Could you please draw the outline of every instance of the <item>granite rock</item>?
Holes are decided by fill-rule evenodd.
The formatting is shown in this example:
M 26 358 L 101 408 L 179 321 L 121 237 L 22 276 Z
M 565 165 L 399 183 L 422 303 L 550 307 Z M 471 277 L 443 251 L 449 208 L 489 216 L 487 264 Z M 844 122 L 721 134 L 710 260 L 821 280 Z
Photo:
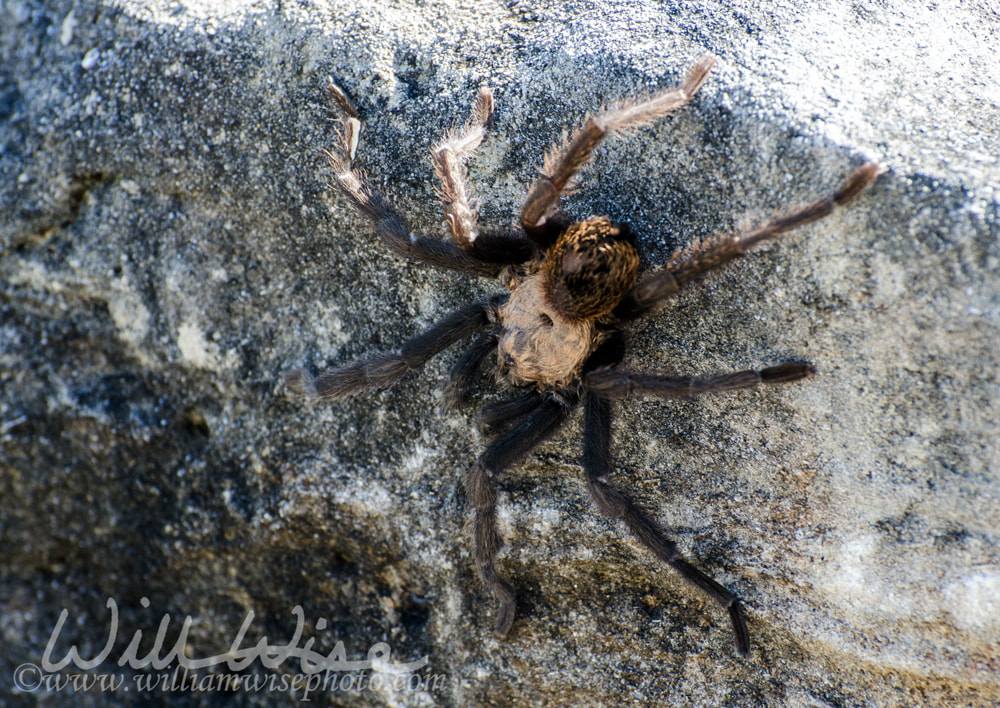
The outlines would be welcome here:
M 119 668 L 136 630 L 144 656 L 164 615 L 171 617 L 163 646 L 184 643 L 189 657 L 224 655 L 252 611 L 244 645 L 288 643 L 302 607 L 303 643 L 359 661 L 384 642 L 396 661 L 422 664 L 404 691 L 394 691 L 385 659 L 373 661 L 382 685 L 353 693 L 326 686 L 309 697 L 333 705 L 892 705 L 995 705 L 1000 699 L 1000 412 L 998 402 L 1000 266 L 1000 18 L 990 3 L 815 2 L 786 4 L 567 2 L 423 3 L 27 2 L 0 7 L 0 599 L 0 688 L 14 704 L 215 703 L 224 693 L 248 706 L 303 698 L 303 687 L 252 684 L 302 672 L 297 663 L 192 669 L 195 679 L 241 674 L 243 685 L 176 690 L 31 689 L 21 664 L 39 664 L 62 610 L 68 611 L 52 656 L 97 656 L 111 633 L 109 597 L 119 613 L 111 656 L 87 675 L 155 676 L 175 669 Z M 798 385 L 678 402 L 639 399 L 618 405 L 615 432 L 617 478 L 656 513 L 686 554 L 745 600 L 754 645 L 750 659 L 735 657 L 727 619 L 594 508 L 581 478 L 578 419 L 502 482 L 503 569 L 518 587 L 520 614 L 506 642 L 491 634 L 494 609 L 469 563 L 461 475 L 483 445 L 470 410 L 444 413 L 437 408 L 453 350 L 393 388 L 331 405 L 309 405 L 284 388 L 281 373 L 299 366 L 321 367 L 385 350 L 497 284 L 425 269 L 389 256 L 340 198 L 330 195 L 324 155 L 337 128 L 322 89 L 329 74 L 351 94 L 367 120 L 358 154 L 374 181 L 422 234 L 444 234 L 426 148 L 465 116 L 478 86 L 494 87 L 498 112 L 471 170 L 486 223 L 510 224 L 550 142 L 604 103 L 677 82 L 696 57 L 716 54 L 717 66 L 692 106 L 624 139 L 608 141 L 563 205 L 574 215 L 604 214 L 632 224 L 645 263 L 663 263 L 675 249 L 826 195 L 860 162 L 877 159 L 888 171 L 855 203 L 685 290 L 662 313 L 630 329 L 630 367 L 699 375 L 806 359 L 820 375 Z

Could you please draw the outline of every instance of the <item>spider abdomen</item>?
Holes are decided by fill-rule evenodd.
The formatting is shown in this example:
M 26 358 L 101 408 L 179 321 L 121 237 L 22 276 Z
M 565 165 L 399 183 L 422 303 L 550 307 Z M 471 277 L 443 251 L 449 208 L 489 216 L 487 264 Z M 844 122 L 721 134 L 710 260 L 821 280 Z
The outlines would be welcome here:
M 635 284 L 639 266 L 639 258 L 627 225 L 612 222 L 606 217 L 592 217 L 573 224 L 563 232 L 547 252 L 542 269 L 545 274 L 546 291 L 550 302 L 570 319 L 598 318 L 611 312 Z
M 550 303 L 546 293 L 544 272 L 539 271 L 528 276 L 513 288 L 509 300 L 500 308 L 499 318 L 502 329 L 498 346 L 501 373 L 514 384 L 539 384 L 545 387 L 555 387 L 567 384 L 577 376 L 593 348 L 595 328 L 592 319 L 576 320 L 568 318 Z

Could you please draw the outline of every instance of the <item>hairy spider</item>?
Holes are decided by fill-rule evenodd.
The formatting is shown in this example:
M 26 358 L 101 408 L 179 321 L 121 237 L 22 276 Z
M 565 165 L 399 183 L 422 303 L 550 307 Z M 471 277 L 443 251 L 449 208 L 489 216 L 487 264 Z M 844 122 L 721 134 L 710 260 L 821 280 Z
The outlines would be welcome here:
M 331 79 L 327 91 L 343 113 L 338 147 L 327 155 L 337 175 L 333 185 L 372 225 L 384 245 L 394 253 L 430 265 L 500 279 L 509 291 L 460 308 L 424 332 L 403 343 L 396 354 L 383 354 L 314 375 L 299 369 L 285 375 L 289 387 L 318 398 L 338 399 L 392 384 L 453 343 L 479 332 L 478 338 L 455 364 L 446 388 L 447 405 L 466 403 L 475 391 L 489 355 L 498 353 L 497 380 L 524 391 L 512 399 L 484 406 L 478 424 L 491 441 L 464 478 L 468 502 L 474 510 L 473 555 L 481 580 L 499 603 L 496 631 L 505 636 L 516 614 L 513 588 L 497 571 L 497 556 L 503 542 L 497 528 L 495 482 L 534 448 L 556 432 L 581 402 L 584 409 L 583 466 L 590 492 L 602 513 L 622 520 L 642 544 L 730 614 L 738 653 L 749 654 L 749 636 L 741 605 L 735 595 L 685 559 L 653 516 L 610 482 L 612 404 L 632 394 L 678 398 L 802 380 L 815 372 L 811 364 L 793 363 L 702 378 L 640 373 L 620 367 L 626 351 L 622 325 L 659 310 L 674 293 L 698 276 L 743 254 L 752 246 L 819 219 L 855 198 L 881 171 L 873 162 L 857 168 L 836 193 L 776 219 L 756 230 L 717 237 L 679 250 L 665 267 L 640 273 L 640 260 L 628 226 L 599 215 L 575 222 L 556 208 L 558 199 L 604 137 L 646 125 L 686 104 L 702 85 L 715 62 L 711 55 L 698 60 L 680 86 L 619 105 L 591 119 L 545 156 L 544 167 L 521 210 L 520 229 L 480 230 L 474 201 L 466 184 L 464 162 L 480 146 L 494 106 L 490 89 L 480 89 L 470 118 L 461 130 L 448 133 L 431 151 L 452 242 L 414 235 L 401 217 L 353 166 L 361 124 L 356 109 Z

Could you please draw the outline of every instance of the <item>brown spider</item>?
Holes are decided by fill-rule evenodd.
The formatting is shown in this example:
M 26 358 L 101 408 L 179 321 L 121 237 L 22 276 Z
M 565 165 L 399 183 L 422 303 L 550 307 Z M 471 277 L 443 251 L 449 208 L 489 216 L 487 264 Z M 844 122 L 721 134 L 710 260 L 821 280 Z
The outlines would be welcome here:
M 498 380 L 528 390 L 514 398 L 485 406 L 479 416 L 480 428 L 492 440 L 464 478 L 468 502 L 474 508 L 473 553 L 481 580 L 499 602 L 497 633 L 506 635 L 516 614 L 513 588 L 497 571 L 496 558 L 503 541 L 497 529 L 495 481 L 562 426 L 578 403 L 584 406 L 583 465 L 592 497 L 603 514 L 622 519 L 637 539 L 730 614 L 738 653 L 749 654 L 749 636 L 741 604 L 732 593 L 685 559 L 653 516 L 610 483 L 612 402 L 633 394 L 679 398 L 800 380 L 815 373 L 810 364 L 794 363 L 703 378 L 638 373 L 620 367 L 626 350 L 621 325 L 659 310 L 674 293 L 698 276 L 737 257 L 756 244 L 823 217 L 855 198 L 880 172 L 873 162 L 859 167 L 835 194 L 781 217 L 754 231 L 719 237 L 680 250 L 665 267 L 639 275 L 639 258 L 627 225 L 597 216 L 574 222 L 555 208 L 560 195 L 605 136 L 646 125 L 689 102 L 715 64 L 713 56 L 698 60 L 681 86 L 625 103 L 588 120 L 570 139 L 551 149 L 520 213 L 520 230 L 479 231 L 475 206 L 466 186 L 463 162 L 480 145 L 493 109 L 492 91 L 480 89 L 471 116 L 461 132 L 452 131 L 431 151 L 453 242 L 413 235 L 403 219 L 353 166 L 361 123 L 347 95 L 330 81 L 328 92 L 344 114 L 338 149 L 328 154 L 337 176 L 333 186 L 348 198 L 356 212 L 370 220 L 384 245 L 395 253 L 426 264 L 500 279 L 509 291 L 456 310 L 423 333 L 403 343 L 397 354 L 384 354 L 314 375 L 300 369 L 285 375 L 291 388 L 315 397 L 338 399 L 392 384 L 452 344 L 471 335 L 481 334 L 454 366 L 446 391 L 446 403 L 455 406 L 470 399 L 489 355 L 498 352 Z

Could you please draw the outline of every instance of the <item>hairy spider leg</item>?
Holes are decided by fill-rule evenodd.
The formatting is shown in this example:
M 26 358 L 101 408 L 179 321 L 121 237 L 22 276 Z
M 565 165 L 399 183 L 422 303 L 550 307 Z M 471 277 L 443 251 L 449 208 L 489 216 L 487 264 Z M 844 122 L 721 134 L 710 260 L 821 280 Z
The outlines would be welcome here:
M 589 490 L 600 511 L 609 517 L 623 520 L 633 535 L 660 559 L 670 565 L 687 581 L 712 599 L 721 607 L 728 610 L 733 627 L 736 650 L 743 656 L 749 655 L 749 634 L 741 606 L 736 596 L 683 557 L 675 544 L 649 512 L 632 500 L 629 496 L 610 484 L 608 480 L 611 470 L 611 401 L 595 391 L 589 391 L 585 396 L 583 462 Z
M 543 228 L 550 209 L 570 184 L 573 177 L 590 159 L 594 149 L 609 133 L 622 132 L 649 124 L 686 104 L 703 84 L 715 61 L 714 56 L 708 55 L 698 60 L 681 86 L 657 93 L 647 98 L 625 102 L 617 107 L 590 119 L 567 141 L 554 147 L 546 154 L 541 178 L 535 182 L 521 211 L 521 224 L 529 237 L 541 239 L 541 248 L 547 247 L 546 239 L 551 238 L 551 231 Z
M 485 136 L 487 124 L 492 116 L 494 104 L 492 90 L 484 87 L 479 90 L 470 117 L 461 131 L 451 130 L 443 137 L 442 141 L 432 148 L 431 153 L 436 173 L 441 183 L 439 194 L 444 204 L 444 214 L 453 238 L 460 247 L 467 249 L 476 240 L 478 215 L 471 187 L 466 185 L 467 177 L 463 162 L 473 155 Z
M 755 387 L 762 384 L 774 384 L 794 382 L 816 374 L 813 365 L 801 363 L 788 363 L 759 370 L 748 370 L 702 378 L 672 376 L 657 374 L 642 374 L 620 369 L 612 369 L 593 372 L 586 376 L 586 383 L 589 389 L 603 396 L 615 399 L 634 394 L 643 394 L 675 398 L 686 398 L 705 393 L 718 393 Z
M 460 248 L 477 259 L 494 264 L 508 265 L 524 263 L 536 256 L 534 245 L 522 235 L 510 231 L 478 230 L 478 215 L 471 185 L 467 181 L 464 161 L 471 158 L 482 141 L 494 107 L 492 90 L 484 87 L 479 90 L 470 117 L 461 131 L 449 131 L 431 152 L 435 170 L 441 184 L 439 194 L 444 204 L 445 217 L 454 240 Z
M 456 408 L 469 402 L 481 378 L 483 367 L 487 358 L 497 350 L 498 336 L 496 332 L 489 332 L 480 336 L 473 345 L 465 351 L 453 367 L 443 397 L 442 409 L 447 410 Z
M 465 484 L 468 503 L 476 510 L 472 525 L 473 557 L 482 582 L 498 602 L 496 632 L 502 636 L 507 634 L 513 622 L 516 610 L 513 587 L 499 573 L 496 566 L 496 557 L 503 543 L 496 524 L 496 492 L 493 482 L 508 468 L 523 459 L 531 450 L 554 434 L 567 419 L 576 401 L 550 394 L 541 397 L 541 402 L 506 433 L 494 440 L 480 456 L 477 462 L 465 475 Z
M 500 294 L 486 300 L 463 307 L 451 313 L 427 330 L 403 343 L 397 354 L 381 354 L 346 366 L 328 369 L 314 377 L 304 369 L 293 370 L 285 375 L 286 384 L 294 390 L 316 397 L 331 399 L 339 399 L 377 388 L 383 388 L 393 384 L 408 372 L 425 364 L 430 358 L 456 342 L 489 326 L 496 318 L 496 309 L 506 300 L 507 294 Z
M 541 394 L 534 390 L 509 400 L 495 402 L 484 405 L 481 409 L 477 417 L 478 428 L 482 434 L 491 437 L 501 434 L 517 421 L 530 413 L 540 406 L 544 399 Z
M 666 300 L 691 280 L 744 254 L 747 250 L 764 241 L 775 238 L 795 228 L 814 222 L 831 214 L 835 207 L 848 204 L 876 179 L 882 170 L 875 162 L 868 162 L 856 169 L 832 196 L 820 199 L 805 207 L 786 214 L 749 233 L 716 237 L 679 250 L 664 269 L 641 277 L 630 293 L 615 310 L 615 314 L 622 319 L 630 319 L 658 311 L 666 304 Z
M 344 115 L 335 148 L 326 154 L 335 173 L 331 187 L 344 195 L 357 213 L 371 222 L 375 232 L 385 247 L 400 256 L 433 266 L 488 277 L 496 277 L 504 265 L 522 262 L 531 257 L 533 250 L 524 239 L 517 240 L 505 235 L 487 237 L 481 246 L 467 250 L 452 242 L 413 234 L 405 220 L 389 203 L 386 198 L 369 184 L 363 172 L 354 168 L 353 161 L 356 155 L 361 124 L 357 111 L 341 89 L 330 79 L 326 88 L 332 100 Z M 498 240 L 503 247 L 498 248 L 494 242 Z

